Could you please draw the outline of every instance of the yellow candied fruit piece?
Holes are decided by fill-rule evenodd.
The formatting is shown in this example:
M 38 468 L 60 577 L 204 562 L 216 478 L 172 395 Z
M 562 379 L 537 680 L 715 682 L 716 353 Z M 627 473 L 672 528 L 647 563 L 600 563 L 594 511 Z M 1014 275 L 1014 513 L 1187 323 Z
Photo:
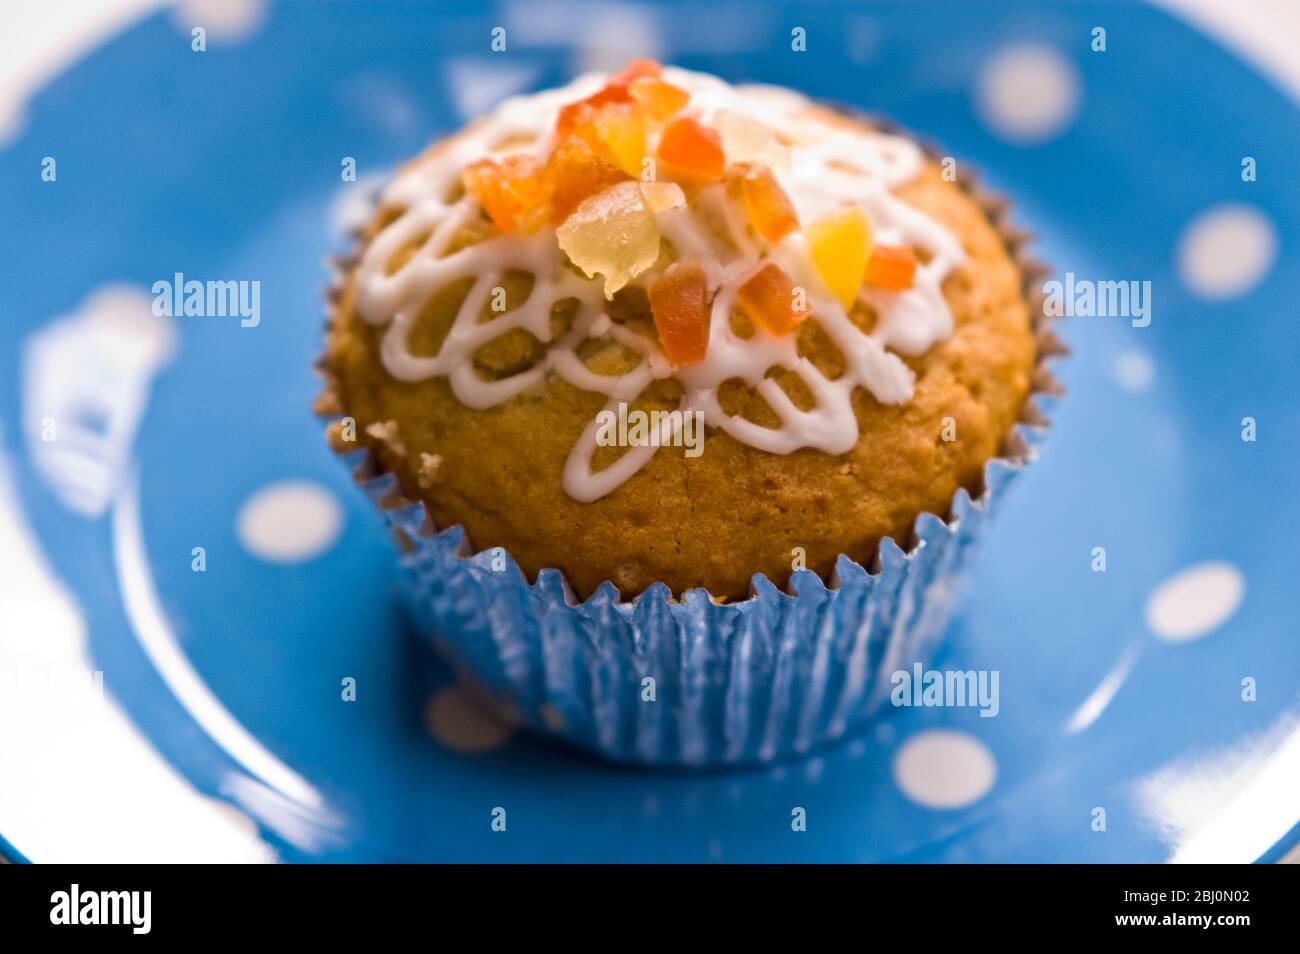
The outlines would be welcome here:
M 635 79 L 629 84 L 628 92 L 652 117 L 661 122 L 668 119 L 688 103 L 690 96 L 688 92 L 652 76 L 643 76 Z
M 848 208 L 817 220 L 806 227 L 805 233 L 815 265 L 824 282 L 840 301 L 846 311 L 852 307 L 862 283 L 867 264 L 871 256 L 873 243 L 869 219 L 864 211 L 858 208 Z
M 646 155 L 646 123 L 640 112 L 629 104 L 609 104 L 600 110 L 587 122 L 578 128 L 578 133 L 598 150 L 602 147 L 609 159 L 622 171 L 633 176 L 639 175 Z

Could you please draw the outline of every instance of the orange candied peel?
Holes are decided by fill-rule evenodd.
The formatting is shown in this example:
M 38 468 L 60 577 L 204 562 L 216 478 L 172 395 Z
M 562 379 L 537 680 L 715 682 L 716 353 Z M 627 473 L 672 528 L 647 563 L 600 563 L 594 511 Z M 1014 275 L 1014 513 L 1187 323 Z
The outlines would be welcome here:
M 593 114 L 609 104 L 625 104 L 634 102 L 630 88 L 635 81 L 645 78 L 657 79 L 662 71 L 660 65 L 653 60 L 639 59 L 633 61 L 622 71 L 611 78 L 604 87 L 588 97 L 562 107 L 557 118 L 556 133 L 562 137 L 571 133 L 580 124 L 590 119 Z
M 596 154 L 585 140 L 577 136 L 568 136 L 559 142 L 547 160 L 544 175 L 549 194 L 551 224 L 558 224 L 568 218 L 583 200 L 618 182 L 626 180 L 628 176 L 614 165 Z
M 796 287 L 782 269 L 774 263 L 767 262 L 738 288 L 738 296 L 741 303 L 749 313 L 773 334 L 780 335 L 788 333 L 807 316 L 807 311 L 796 307 Z
M 706 179 L 719 180 L 723 178 L 726 161 L 720 134 L 715 130 L 689 117 L 677 117 L 667 124 L 661 135 L 658 151 L 660 159 L 684 173 Z
M 496 226 L 504 231 L 536 229 L 544 220 L 547 191 L 542 164 L 532 156 L 519 154 L 506 157 L 500 160 L 484 159 L 471 164 L 463 170 L 462 177 L 466 190 L 483 208 Z
M 711 310 L 705 273 L 699 261 L 687 260 L 672 264 L 652 283 L 648 291 L 654 321 L 662 346 L 670 361 L 677 367 L 702 361 L 707 351 Z
M 581 124 L 588 122 L 608 105 L 627 104 L 632 101 L 626 87 L 608 85 L 588 97 L 563 106 L 558 113 L 556 124 L 556 133 L 559 138 L 572 134 Z
M 866 283 L 894 291 L 901 291 L 910 287 L 914 280 L 917 267 L 917 259 L 914 249 L 909 245 L 876 245 L 866 267 L 864 279 Z
M 574 126 L 573 133 L 587 142 L 595 152 L 629 175 L 639 175 L 646 152 L 646 121 L 638 105 L 630 102 L 607 103 L 590 113 Z
M 568 104 L 560 109 L 556 123 L 556 134 L 559 139 L 575 134 L 587 141 L 594 151 L 631 176 L 639 174 L 645 154 L 647 125 L 651 120 L 662 121 L 680 109 L 689 99 L 689 94 L 661 80 L 661 66 L 652 60 L 635 60 L 597 91 L 584 99 Z
M 631 61 L 623 70 L 611 77 L 608 85 L 615 86 L 628 86 L 637 80 L 645 77 L 656 78 L 660 77 L 662 73 L 662 66 L 657 61 L 647 58 L 639 58 Z
M 851 309 L 863 281 L 868 262 L 872 254 L 872 236 L 869 219 L 863 209 L 852 207 L 830 214 L 810 224 L 805 231 L 813 260 L 824 282 L 847 310 Z
M 751 222 L 758 234 L 770 243 L 774 243 L 789 233 L 798 229 L 800 225 L 797 214 L 790 199 L 769 168 L 765 166 L 738 165 L 740 192 Z
M 650 125 L 670 116 L 689 100 L 689 93 L 661 80 L 662 69 L 656 61 L 635 59 L 594 94 L 561 108 L 556 124 L 556 142 L 549 155 L 539 159 L 525 154 L 480 159 L 461 171 L 466 192 L 477 201 L 494 224 L 503 231 L 532 231 L 548 221 L 555 226 L 567 221 L 583 201 L 641 173 L 647 148 L 646 139 Z M 644 195 L 644 201 L 656 211 L 685 203 L 679 188 Z
M 661 121 L 667 120 L 689 102 L 690 95 L 687 91 L 666 82 L 656 76 L 640 76 L 629 84 L 628 90 L 631 97 L 656 120 Z

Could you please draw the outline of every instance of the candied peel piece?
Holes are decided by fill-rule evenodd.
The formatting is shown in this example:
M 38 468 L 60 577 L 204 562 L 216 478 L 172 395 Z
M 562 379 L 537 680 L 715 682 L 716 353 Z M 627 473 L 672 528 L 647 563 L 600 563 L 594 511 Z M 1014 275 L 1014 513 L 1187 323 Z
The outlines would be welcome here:
M 721 136 L 723 149 L 730 162 L 744 162 L 767 165 L 781 169 L 787 168 L 789 161 L 789 150 L 771 127 L 745 114 L 732 110 L 722 109 L 715 114 L 713 122 Z
M 654 321 L 662 347 L 671 362 L 677 367 L 702 361 L 707 351 L 711 308 L 704 269 L 698 261 L 686 260 L 672 264 L 651 285 L 648 292 Z
M 638 79 L 647 77 L 656 78 L 662 75 L 662 67 L 657 61 L 647 58 L 639 58 L 631 61 L 623 70 L 611 77 L 610 85 L 625 86 L 629 85 Z
M 461 173 L 466 190 L 482 207 L 497 227 L 507 232 L 519 229 L 532 230 L 544 222 L 547 191 L 543 165 L 531 155 L 517 154 L 499 160 L 483 159 L 469 165 Z
M 559 244 L 571 261 L 589 277 L 604 276 L 605 298 L 610 298 L 633 278 L 653 265 L 658 257 L 660 237 L 653 214 L 644 199 L 638 183 L 625 180 L 583 200 L 557 230 Z
M 641 78 L 658 78 L 661 73 L 661 66 L 653 60 L 639 59 L 633 61 L 619 73 L 614 75 L 601 89 L 589 96 L 561 108 L 557 117 L 556 132 L 559 137 L 569 135 L 576 127 L 589 120 L 593 114 L 609 104 L 626 104 L 634 101 L 630 89 L 632 83 Z
M 656 213 L 686 205 L 686 198 L 684 192 L 676 183 L 651 181 L 639 183 L 643 198 L 652 213 Z
M 662 80 L 660 65 L 652 60 L 635 60 L 614 76 L 600 89 L 583 99 L 565 105 L 559 111 L 556 122 L 556 136 L 561 140 L 571 135 L 577 135 L 588 143 L 594 152 L 629 175 L 638 175 L 645 156 L 647 126 L 652 121 L 659 122 L 675 113 L 690 98 L 686 92 Z
M 605 107 L 612 104 L 626 104 L 632 101 L 625 87 L 607 86 L 586 98 L 566 105 L 559 110 L 556 125 L 556 135 L 560 138 L 573 134 L 578 127 L 588 122 Z
M 872 236 L 869 219 L 861 208 L 848 208 L 817 220 L 806 227 L 805 232 L 814 262 L 823 280 L 847 311 L 852 307 L 872 253 Z
M 773 334 L 780 335 L 788 333 L 807 316 L 807 312 L 796 307 L 796 288 L 784 271 L 774 263 L 767 262 L 738 288 L 738 297 L 747 312 Z
M 607 104 L 593 111 L 574 127 L 573 133 L 586 141 L 596 154 L 629 175 L 638 175 L 646 152 L 646 122 L 639 105 L 629 102 Z
M 910 245 L 876 245 L 866 267 L 864 279 L 866 283 L 894 291 L 901 291 L 910 287 L 914 280 L 917 267 L 917 259 L 915 251 Z
M 758 234 L 770 243 L 774 243 L 789 233 L 799 228 L 798 216 L 789 197 L 767 166 L 743 164 L 737 168 L 741 195 L 751 222 Z
M 547 160 L 544 174 L 550 193 L 550 220 L 552 224 L 559 224 L 569 217 L 583 200 L 628 177 L 616 166 L 597 155 L 585 140 L 577 136 L 569 136 L 560 141 Z
M 688 117 L 678 117 L 667 124 L 661 135 L 658 151 L 659 157 L 667 164 L 690 175 L 706 179 L 719 180 L 723 178 L 726 161 L 720 134 L 716 130 Z
M 632 81 L 628 88 L 630 96 L 654 119 L 661 122 L 670 118 L 689 102 L 690 94 L 686 91 L 654 76 L 641 76 Z

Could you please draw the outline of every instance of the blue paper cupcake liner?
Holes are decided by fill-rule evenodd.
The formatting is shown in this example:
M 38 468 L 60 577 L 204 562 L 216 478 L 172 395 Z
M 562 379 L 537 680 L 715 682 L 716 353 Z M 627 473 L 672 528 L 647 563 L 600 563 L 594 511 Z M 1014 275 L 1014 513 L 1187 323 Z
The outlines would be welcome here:
M 980 191 L 968 176 L 960 182 L 986 209 L 1020 263 L 1037 335 L 1039 358 L 1032 394 L 1002 456 L 987 463 L 978 499 L 959 489 L 947 517 L 921 514 L 906 552 L 891 538 L 883 539 L 870 569 L 841 554 L 830 582 L 808 570 L 795 571 L 785 593 L 762 574 L 754 576 L 749 600 L 720 604 L 701 588 L 675 599 L 664 583 L 656 583 L 628 602 L 609 581 L 579 602 L 560 570 L 543 569 L 533 584 L 501 547 L 474 552 L 460 525 L 438 531 L 423 504 L 405 499 L 397 480 L 364 448 L 341 455 L 353 466 L 356 482 L 379 507 L 401 546 L 402 601 L 430 644 L 527 726 L 612 760 L 649 766 L 696 767 L 759 763 L 803 753 L 858 726 L 890 699 L 892 673 L 931 661 L 961 593 L 960 580 L 999 500 L 1043 436 L 1050 403 L 1060 390 L 1044 362 L 1065 349 L 1046 326 L 1037 286 L 1046 269 L 1018 255 L 1028 236 L 1003 223 L 1007 203 Z

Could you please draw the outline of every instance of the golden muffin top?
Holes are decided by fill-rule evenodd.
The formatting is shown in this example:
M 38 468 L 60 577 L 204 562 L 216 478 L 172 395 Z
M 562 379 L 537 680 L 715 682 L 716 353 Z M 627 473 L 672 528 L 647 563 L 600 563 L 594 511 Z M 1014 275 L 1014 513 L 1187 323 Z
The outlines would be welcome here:
M 617 402 L 634 400 L 653 380 L 674 376 L 683 386 L 682 410 L 752 446 L 780 455 L 808 446 L 834 454 L 850 449 L 859 437 L 850 401 L 853 388 L 864 387 L 879 400 L 895 404 L 911 397 L 914 377 L 900 356 L 919 355 L 952 332 L 952 317 L 940 285 L 965 254 L 949 229 L 894 197 L 890 189 L 917 176 L 923 163 L 920 151 L 906 140 L 829 122 L 795 94 L 770 88 L 732 87 L 714 78 L 640 61 L 611 79 L 583 78 L 565 89 L 509 101 L 447 149 L 406 169 L 382 196 L 391 217 L 366 248 L 358 268 L 358 306 L 364 319 L 386 329 L 382 360 L 387 371 L 401 381 L 446 376 L 460 401 L 477 409 L 510 400 L 550 373 Z M 565 489 L 577 500 L 590 501 L 611 492 L 655 452 L 650 445 L 600 473 L 590 469 L 599 421 L 577 443 L 564 475 Z M 474 282 L 436 355 L 416 356 L 409 341 L 413 320 L 435 294 L 467 278 Z M 474 368 L 473 354 L 485 344 L 523 331 L 546 346 L 543 359 L 512 375 L 486 378 Z M 641 335 L 610 322 L 606 303 L 630 284 L 644 289 L 649 297 L 655 335 Z M 780 420 L 765 427 L 723 409 L 717 390 L 734 378 L 756 387 Z M 812 318 L 845 356 L 843 373 L 832 380 L 798 351 L 796 330 Z M 642 354 L 637 367 L 611 376 L 595 373 L 577 358 L 592 339 L 607 339 Z M 816 399 L 808 410 L 795 406 L 769 372 L 790 371 Z M 501 276 L 512 271 L 532 276 L 526 302 L 511 303 Z M 553 308 L 566 300 L 577 305 L 561 334 L 553 329 Z M 743 336 L 731 328 L 731 313 L 739 307 L 753 320 L 753 333 Z M 849 318 L 858 301 L 875 313 L 870 331 Z M 496 314 L 481 320 L 495 294 Z
M 406 164 L 386 190 L 334 312 L 326 371 L 332 407 L 357 419 L 365 442 L 440 524 L 462 523 L 478 546 L 507 546 L 528 573 L 554 565 L 584 594 L 608 578 L 628 592 L 662 579 L 676 591 L 702 585 L 723 596 L 741 596 L 755 571 L 784 582 L 797 551 L 803 564 L 826 575 L 839 552 L 863 559 L 886 534 L 902 539 L 919 512 L 946 512 L 958 487 L 976 487 L 983 464 L 998 453 L 1028 394 L 1035 350 L 1019 271 L 988 216 L 911 143 L 815 106 L 794 92 L 768 87 L 734 87 L 706 75 L 639 62 L 613 77 L 587 76 L 562 89 L 506 101 L 490 116 Z

